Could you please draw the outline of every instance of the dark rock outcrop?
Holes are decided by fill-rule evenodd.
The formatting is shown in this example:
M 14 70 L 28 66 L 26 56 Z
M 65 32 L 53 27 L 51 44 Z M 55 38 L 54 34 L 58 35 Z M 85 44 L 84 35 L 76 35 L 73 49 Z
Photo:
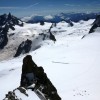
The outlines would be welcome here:
M 49 38 L 53 41 L 55 42 L 56 40 L 55 36 L 50 32 L 50 37 Z
M 45 24 L 44 21 L 40 21 L 40 25 L 44 25 Z
M 8 39 L 7 34 L 8 30 L 8 26 L 6 24 L 5 27 L 0 29 L 0 49 L 2 49 L 7 45 Z
M 12 15 L 11 14 L 10 12 L 8 15 L 6 14 L 1 15 L 0 18 L 0 26 L 6 25 L 6 24 L 10 27 L 11 26 L 20 25 L 18 26 L 23 26 L 23 22 L 19 19 L 16 17 Z
M 43 67 L 38 67 L 34 62 L 32 59 L 32 56 L 28 55 L 23 59 L 22 74 L 21 78 L 21 82 L 20 86 L 22 86 L 26 88 L 33 84 L 35 84 L 34 90 L 33 88 L 32 87 L 33 92 L 35 90 L 39 90 L 45 97 L 45 98 L 49 98 L 46 100 L 50 99 L 48 100 L 61 100 L 61 99 L 58 94 L 57 91 L 57 90 L 49 79 L 44 71 Z M 33 81 L 32 79 L 33 77 Z
M 27 39 L 28 40 L 24 41 L 20 44 L 14 57 L 18 57 L 20 54 L 24 54 L 29 52 L 31 48 L 32 41 Z
M 43 67 L 38 67 L 32 59 L 32 56 L 30 55 L 26 55 L 28 56 L 24 57 L 23 61 L 22 70 L 21 79 L 20 86 L 12 91 L 10 91 L 6 94 L 4 99 L 2 100 L 23 100 L 28 97 L 30 96 L 30 92 L 32 93 L 33 91 L 40 99 L 41 100 L 61 100 L 61 97 L 58 95 L 57 90 L 54 86 L 50 80 L 47 76 L 47 75 L 44 71 Z M 32 90 L 29 92 L 26 90 L 30 90 L 28 89 Z M 22 98 L 21 95 L 18 94 L 23 94 Z M 34 80 L 35 77 L 35 82 Z M 34 74 L 34 78 L 33 76 Z
M 55 42 L 56 42 L 56 39 L 54 35 L 51 31 L 52 28 L 55 27 L 56 27 L 56 23 L 52 23 L 52 24 L 49 29 L 47 33 L 49 34 L 40 33 L 39 35 L 43 36 L 43 40 L 49 39 Z
M 93 25 L 90 30 L 89 33 L 93 33 L 94 32 L 96 28 L 100 27 L 100 16 L 99 14 L 96 18 L 96 19 L 93 23 Z
M 53 26 L 53 24 L 52 24 L 49 30 L 50 36 L 49 37 L 52 41 L 56 42 L 56 38 L 55 37 L 52 33 L 51 30 Z
M 71 20 L 66 20 L 66 21 L 69 25 L 69 26 L 73 27 L 71 26 L 75 26 L 74 25 Z

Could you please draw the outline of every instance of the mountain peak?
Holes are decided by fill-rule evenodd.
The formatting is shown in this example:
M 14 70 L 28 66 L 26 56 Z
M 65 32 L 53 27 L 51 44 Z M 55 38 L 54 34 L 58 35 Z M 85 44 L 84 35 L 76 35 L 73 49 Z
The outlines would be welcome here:
M 9 19 L 13 18 L 12 17 L 11 13 L 9 11 L 8 18 Z
M 23 22 L 18 18 L 12 15 L 11 14 L 11 13 L 7 14 L 4 14 L 0 16 L 0 26 L 2 26 L 6 24 L 10 24 L 8 25 L 12 24 L 14 27 L 14 25 L 18 25 L 22 26 L 23 24 Z
M 23 22 L 19 19 L 16 17 L 12 15 L 11 14 L 10 12 L 8 15 L 6 14 L 1 15 L 0 18 L 0 40 L 3 40 L 1 41 L 0 42 L 0 49 L 2 49 L 7 45 L 8 41 L 8 37 L 7 36 L 9 28 L 10 29 L 15 30 L 14 26 L 16 25 L 23 26 Z

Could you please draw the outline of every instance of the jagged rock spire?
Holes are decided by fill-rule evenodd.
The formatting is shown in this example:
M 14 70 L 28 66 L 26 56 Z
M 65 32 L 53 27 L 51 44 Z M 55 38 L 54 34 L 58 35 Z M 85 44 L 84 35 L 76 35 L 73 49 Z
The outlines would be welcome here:
M 9 11 L 8 18 L 9 19 L 11 19 L 12 16 L 10 12 Z

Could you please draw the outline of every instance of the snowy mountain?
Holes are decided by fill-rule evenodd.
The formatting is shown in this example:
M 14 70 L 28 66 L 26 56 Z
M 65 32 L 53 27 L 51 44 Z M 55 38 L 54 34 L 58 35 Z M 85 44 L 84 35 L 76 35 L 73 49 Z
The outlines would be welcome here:
M 0 49 L 2 49 L 7 45 L 8 41 L 8 39 L 7 34 L 9 29 L 15 30 L 14 26 L 16 25 L 23 26 L 23 22 L 19 19 L 13 16 L 9 13 L 8 15 L 6 14 L 0 16 Z
M 23 22 L 18 18 L 12 15 L 11 14 L 10 12 L 7 16 L 7 14 L 1 15 L 0 16 L 0 26 L 8 25 L 10 29 L 13 25 L 14 26 L 16 25 L 23 26 Z
M 32 24 L 28 24 L 24 22 L 23 22 L 19 19 L 16 17 L 15 17 L 9 13 L 8 15 L 6 14 L 0 16 L 0 53 L 1 57 L 0 60 L 2 60 L 7 59 L 12 57 L 16 57 L 22 54 L 29 53 L 27 52 L 35 50 L 41 47 L 42 46 L 42 42 L 47 39 L 52 39 L 50 40 L 56 41 L 53 39 L 55 39 L 54 35 L 50 32 L 50 28 L 52 25 L 52 23 L 43 23 L 45 24 L 43 27 L 42 23 Z
M 62 99 L 63 100 L 98 100 L 100 99 L 100 81 L 99 83 L 100 77 L 100 60 L 99 62 L 100 56 L 100 31 L 95 31 L 91 34 L 89 34 L 89 32 L 91 28 L 94 21 L 94 19 L 91 19 L 87 21 L 80 20 L 82 21 L 76 22 L 78 23 L 73 22 L 74 26 L 73 27 L 69 26 L 69 24 L 64 21 L 58 22 L 60 23 L 55 24 L 44 22 L 44 25 L 40 25 L 40 23 L 32 24 L 23 23 L 23 27 L 18 25 L 12 26 L 16 29 L 15 30 L 9 29 L 7 34 L 9 41 L 8 41 L 6 46 L 0 52 L 0 56 L 2 59 L 11 57 L 11 56 L 16 54 L 16 50 L 21 49 L 18 51 L 22 50 L 21 53 L 25 52 L 23 48 L 27 48 L 27 43 L 31 44 L 31 52 L 29 53 L 28 54 L 32 55 L 33 59 L 36 63 L 39 66 L 43 66 L 44 70 L 45 71 L 52 82 L 57 89 L 58 93 Z M 0 100 L 3 100 L 8 92 L 8 91 L 12 91 L 17 88 L 20 84 L 22 65 L 23 58 L 27 55 L 27 54 L 19 56 L 19 57 L 15 58 L 6 60 L 0 62 Z M 15 94 L 19 100 L 32 100 L 34 97 L 34 100 L 40 100 L 36 94 L 32 91 L 30 90 L 26 90 L 27 95 L 29 96 L 22 94 L 18 89 L 16 90 L 15 90 Z M 55 43 L 49 40 L 50 36 L 50 32 L 56 37 L 56 41 Z M 85 38 L 82 39 L 82 38 L 85 34 Z
M 44 15 L 46 16 L 40 15 L 34 15 L 26 17 L 23 17 L 22 20 L 29 23 L 36 23 L 42 21 L 46 22 L 57 23 L 61 21 L 70 21 L 79 22 L 81 20 L 85 20 L 86 21 L 90 19 L 95 19 L 95 17 L 99 14 L 100 14 L 100 13 L 60 13 L 61 14 L 51 15 Z

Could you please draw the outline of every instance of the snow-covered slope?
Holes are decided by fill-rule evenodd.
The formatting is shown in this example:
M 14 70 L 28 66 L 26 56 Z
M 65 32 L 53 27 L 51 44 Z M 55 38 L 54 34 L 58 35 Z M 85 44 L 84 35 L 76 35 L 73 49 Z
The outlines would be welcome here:
M 92 23 L 93 23 L 93 20 L 85 21 L 81 21 L 77 23 L 71 22 L 72 21 L 66 22 L 67 21 L 62 21 L 58 23 L 53 23 L 43 22 L 41 26 L 41 23 L 32 24 L 28 24 L 23 22 L 10 14 L 8 15 L 3 15 L 1 16 L 0 29 L 0 47 L 0 61 L 3 60 L 11 58 L 16 57 L 22 54 L 28 53 L 29 51 L 33 51 L 41 47 L 45 42 L 44 40 L 46 40 L 50 39 L 54 41 L 56 41 L 57 40 L 55 36 L 53 35 L 59 34 L 74 35 L 84 36 L 85 35 L 88 33 Z M 3 16 L 3 19 L 2 17 Z
M 51 39 L 50 36 L 50 35 L 55 36 L 49 32 L 51 31 L 49 31 L 52 24 L 53 23 L 42 23 L 45 25 L 41 25 L 41 23 L 33 24 L 27 24 L 21 21 L 21 20 L 14 16 L 9 13 L 8 15 L 6 14 L 0 16 L 0 54 L 1 58 L 0 56 L 0 61 L 3 60 L 8 59 L 14 57 L 16 57 L 22 54 L 29 53 L 27 52 L 35 50 L 41 47 L 42 46 L 42 42 L 47 39 Z
M 100 36 L 99 32 L 95 32 L 91 34 L 88 34 L 89 31 L 94 20 L 93 20 L 86 21 L 81 21 L 78 23 L 74 23 L 74 27 L 69 27 L 65 24 L 62 25 L 62 22 L 59 26 L 59 23 L 54 27 L 51 30 L 56 37 L 57 41 L 55 44 L 53 42 L 46 40 L 42 45 L 42 47 L 36 50 L 29 53 L 31 55 L 38 66 L 43 66 L 44 70 L 45 71 L 52 82 L 57 89 L 58 93 L 62 99 L 63 100 L 68 100 L 66 99 L 73 100 L 99 100 L 100 98 L 100 71 L 100 60 L 99 62 L 100 56 Z M 8 91 L 12 91 L 14 89 L 19 86 L 20 82 L 21 74 L 22 62 L 24 55 L 13 59 L 7 60 L 0 62 L 0 100 L 2 100 L 8 92 Z M 18 91 L 16 91 L 16 95 L 23 100 L 32 100 L 34 97 L 34 100 L 39 100 L 39 99 L 33 91 L 28 90 L 27 92 L 30 96 L 28 97 L 22 94 Z M 26 32 L 27 31 L 23 32 L 21 36 L 25 35 L 31 31 L 31 26 L 34 26 L 34 29 L 37 29 L 37 31 L 33 31 L 36 35 L 37 34 L 38 29 L 38 24 L 33 25 L 31 24 L 27 26 L 27 23 L 25 26 L 30 31 Z M 48 29 L 49 24 L 48 23 L 46 28 L 46 26 L 41 26 L 43 30 L 44 28 Z M 83 39 L 80 38 L 85 35 L 87 36 Z M 29 33 L 32 35 L 34 34 Z
M 23 28 L 22 26 L 18 26 L 18 25 L 13 26 L 15 30 L 13 30 L 9 28 L 8 32 L 7 33 L 8 41 L 7 43 L 1 51 L 0 49 L 0 56 L 1 56 L 0 60 L 8 59 L 9 58 L 13 57 L 16 53 L 20 44 L 24 41 L 28 40 L 27 39 L 32 41 L 32 45 L 31 50 L 34 50 L 38 48 L 42 45 L 43 38 L 44 36 L 39 34 L 43 33 L 46 34 L 51 26 L 53 24 L 49 23 L 45 23 L 45 26 L 40 25 L 40 23 L 36 24 L 28 24 L 24 23 Z M 48 35 L 49 37 L 49 32 Z

